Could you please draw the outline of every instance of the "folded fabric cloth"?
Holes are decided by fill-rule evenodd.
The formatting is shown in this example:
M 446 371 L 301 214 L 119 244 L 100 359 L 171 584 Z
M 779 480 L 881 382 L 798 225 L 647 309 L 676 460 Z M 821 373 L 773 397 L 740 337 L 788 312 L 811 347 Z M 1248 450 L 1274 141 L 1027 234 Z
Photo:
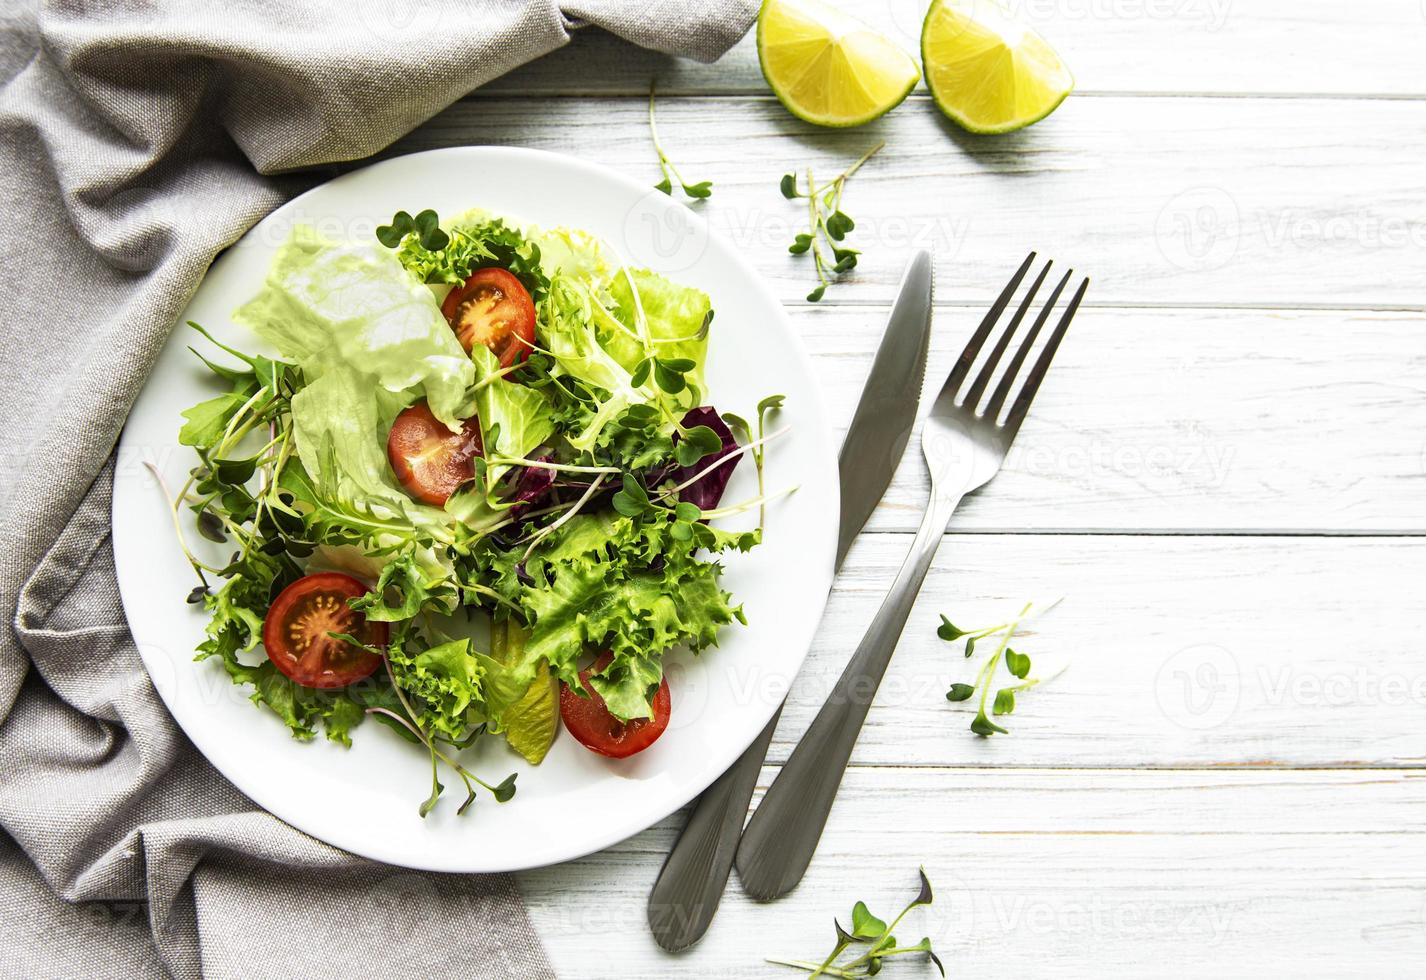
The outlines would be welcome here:
M 647 48 L 710 60 L 743 35 L 754 15 L 754 0 L 311 0 L 298 4 L 244 0 L 71 0 L 0 12 L 0 195 L 9 211 L 0 227 L 0 259 L 9 280 L 0 300 L 0 385 L 8 422 L 0 436 L 7 464 L 0 486 L 0 599 L 7 623 L 0 640 L 0 907 L 11 931 L 0 947 L 0 975 L 34 977 L 334 977 L 361 974 L 552 976 L 510 878 L 420 874 L 367 862 L 311 839 L 255 807 L 211 768 L 175 727 L 140 664 L 120 607 L 109 538 L 110 458 L 120 427 L 169 331 L 213 258 L 271 209 L 319 178 L 289 171 L 362 158 L 378 151 L 481 83 L 566 43 L 574 26 L 596 24 Z

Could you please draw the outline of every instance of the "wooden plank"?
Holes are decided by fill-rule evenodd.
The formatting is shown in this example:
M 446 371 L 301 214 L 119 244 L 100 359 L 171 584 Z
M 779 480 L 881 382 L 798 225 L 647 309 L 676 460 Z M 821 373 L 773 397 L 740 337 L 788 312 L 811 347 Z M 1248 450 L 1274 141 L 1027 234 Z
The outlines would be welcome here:
M 1281 975 L 1287 961 L 1294 977 L 1412 976 L 1425 942 L 1418 868 L 1426 857 L 1426 837 L 1417 830 L 1426 783 L 1414 774 L 1323 772 L 1279 774 L 1267 782 L 1257 773 L 1188 773 L 851 769 L 816 859 L 799 889 L 771 907 L 753 903 L 732 884 L 704 943 L 677 957 L 658 951 L 643 924 L 647 893 L 680 819 L 675 817 L 597 856 L 520 876 L 534 922 L 562 977 L 795 977 L 761 962 L 765 955 L 817 956 L 831 948 L 833 915 L 845 919 L 854 900 L 863 899 L 879 914 L 891 916 L 916 892 L 916 866 L 924 865 L 937 891 L 934 906 L 911 914 L 900 933 L 910 941 L 929 934 L 954 976 L 1256 977 Z M 929 966 L 898 965 L 907 976 L 932 975 Z
M 1426 37 L 1426 16 L 1417 0 L 1301 0 L 1290 5 L 1209 0 L 1015 0 L 1010 5 L 1019 17 L 1051 41 L 1075 73 L 1079 97 L 1109 93 L 1302 93 L 1426 96 L 1426 66 L 1419 54 Z M 766 93 L 752 34 L 712 66 L 646 51 L 597 30 L 578 32 L 570 46 L 488 85 L 484 91 L 523 94 L 620 94 L 645 91 L 652 76 L 670 93 Z M 912 0 L 832 0 L 886 31 L 919 60 L 919 34 L 926 3 Z
M 1426 541 L 1416 538 L 985 535 L 950 535 L 943 542 L 854 753 L 858 764 L 1011 767 L 1221 767 L 1422 766 L 1420 719 L 1426 704 L 1426 669 L 1420 657 L 1420 626 L 1426 619 Z M 795 683 L 769 758 L 780 762 L 809 724 L 885 594 L 909 543 L 909 535 L 876 535 L 858 539 L 839 578 L 816 640 Z M 1026 602 L 1062 597 L 1062 605 L 1028 627 L 1014 648 L 1033 657 L 1035 676 L 1064 675 L 1020 697 L 1007 735 L 982 740 L 968 731 L 973 705 L 948 703 L 943 696 L 952 682 L 972 682 L 987 646 L 970 663 L 934 633 L 942 612 L 964 629 L 1004 622 Z M 749 700 L 768 697 L 762 690 L 748 689 Z
M 1202 531 L 1421 532 L 1426 529 L 1426 398 L 1426 348 L 1420 314 L 1126 309 L 1097 309 L 1080 314 L 1000 475 L 962 504 L 952 527 L 958 531 Z M 839 439 L 850 419 L 885 322 L 885 308 L 801 308 L 793 315 L 823 381 Z M 914 440 L 895 481 L 868 527 L 873 530 L 914 530 L 928 493 L 926 469 Z M 983 313 L 975 307 L 938 308 L 924 406 L 929 402 Z
M 994 295 L 1029 247 L 1074 265 L 1095 279 L 1089 298 L 1094 305 L 1420 308 L 1426 276 L 1426 226 L 1418 204 L 1426 195 L 1426 118 L 1411 101 L 1113 98 L 1073 100 L 1042 124 L 1012 138 L 971 138 L 951 130 L 929 106 L 910 106 L 862 130 L 813 132 L 765 99 L 668 99 L 662 109 L 660 133 L 689 178 L 714 180 L 715 196 L 701 207 L 711 230 L 739 247 L 787 301 L 800 302 L 813 280 L 808 257 L 787 255 L 786 246 L 805 220 L 804 208 L 777 193 L 778 178 L 786 169 L 811 165 L 825 180 L 881 138 L 889 144 L 850 184 L 844 206 L 860 223 L 848 242 L 866 253 L 851 280 L 828 291 L 836 302 L 888 302 L 911 247 L 934 248 L 942 300 L 980 303 Z M 491 98 L 458 103 L 394 147 L 392 153 L 477 142 L 520 145 L 579 155 L 653 183 L 657 173 L 641 98 L 554 100 Z M 696 254 L 697 226 L 685 254 Z

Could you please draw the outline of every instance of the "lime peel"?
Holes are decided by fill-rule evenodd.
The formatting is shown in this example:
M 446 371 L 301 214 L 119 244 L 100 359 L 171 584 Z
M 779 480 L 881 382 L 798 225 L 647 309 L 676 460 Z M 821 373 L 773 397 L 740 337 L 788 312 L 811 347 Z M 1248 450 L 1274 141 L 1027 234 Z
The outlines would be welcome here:
M 764 0 L 758 16 L 757 45 L 760 66 L 769 87 L 790 112 L 809 123 L 831 127 L 852 127 L 878 118 L 904 101 L 919 81 L 920 71 L 913 58 L 891 40 L 859 20 L 817 0 Z
M 997 134 L 1019 130 L 1049 116 L 1075 88 L 1073 76 L 1053 48 L 1035 31 L 1017 20 L 995 0 L 933 0 L 923 23 L 921 51 L 927 85 L 940 110 L 960 126 L 974 133 Z

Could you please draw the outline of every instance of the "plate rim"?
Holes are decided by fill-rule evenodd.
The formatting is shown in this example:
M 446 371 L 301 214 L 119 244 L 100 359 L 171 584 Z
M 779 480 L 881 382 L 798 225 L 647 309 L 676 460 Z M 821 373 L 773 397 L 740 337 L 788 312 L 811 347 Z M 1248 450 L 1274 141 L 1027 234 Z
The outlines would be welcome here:
M 477 851 L 452 848 L 439 864 L 366 847 L 360 831 L 337 835 L 312 829 L 298 805 L 287 806 L 277 791 L 268 792 L 248 778 L 236 778 L 215 762 L 205 746 L 212 734 L 206 729 L 194 730 L 174 707 L 173 699 L 181 697 L 176 680 L 172 687 L 153 678 L 164 673 L 149 662 L 160 654 L 152 644 L 138 642 L 129 626 L 148 676 L 171 718 L 220 776 L 259 807 L 317 841 L 376 862 L 418 870 L 453 873 L 505 873 L 555 865 L 594 854 L 646 830 L 695 799 L 744 753 L 778 710 L 805 662 L 825 611 L 835 573 L 833 563 L 836 534 L 831 534 L 817 589 L 816 613 L 810 633 L 787 676 L 769 675 L 773 697 L 751 700 L 746 710 L 759 716 L 759 723 L 748 740 L 729 753 L 726 765 L 710 768 L 706 782 L 700 777 L 677 786 L 649 816 L 612 824 L 610 831 L 570 838 L 579 842 L 530 859 L 496 862 L 470 861 Z M 608 166 L 563 153 L 527 147 L 459 145 L 390 156 L 346 171 L 291 198 L 259 219 L 218 256 L 200 278 L 174 322 L 175 331 L 214 267 L 247 238 L 330 187 L 370 173 L 445 157 L 503 157 L 514 161 L 535 158 L 580 170 L 620 185 L 641 199 L 659 192 Z M 831 463 L 831 477 L 836 475 L 836 452 L 827 413 L 825 391 L 802 337 L 794 328 L 784 306 L 762 276 L 733 244 L 717 237 L 701 214 L 669 198 L 665 207 L 680 208 L 705 230 L 738 272 L 740 285 L 755 290 L 761 302 L 772 310 L 809 384 L 811 414 L 822 422 L 801 436 L 817 441 L 816 457 Z M 121 505 L 134 491 L 116 486 L 111 500 L 110 519 L 115 538 L 114 557 L 120 600 L 129 624 L 136 606 L 129 596 L 138 586 L 134 569 L 125 575 L 127 547 L 120 547 Z M 840 512 L 840 486 L 835 478 L 823 490 L 830 494 L 830 507 Z M 116 450 L 122 453 L 133 431 L 127 418 Z M 136 404 L 156 375 L 150 374 L 136 399 Z M 173 343 L 171 331 L 163 346 Z

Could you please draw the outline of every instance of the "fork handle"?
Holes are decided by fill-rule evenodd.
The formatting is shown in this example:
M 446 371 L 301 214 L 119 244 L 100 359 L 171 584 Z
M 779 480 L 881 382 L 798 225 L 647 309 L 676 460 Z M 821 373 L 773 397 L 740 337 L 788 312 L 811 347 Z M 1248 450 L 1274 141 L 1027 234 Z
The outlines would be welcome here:
M 830 695 L 766 793 L 743 834 L 735 861 L 744 890 L 758 901 L 770 901 L 791 891 L 803 876 L 815 852 L 858 735 L 951 516 L 961 496 L 939 497 L 933 486 L 931 502 L 892 587 Z

